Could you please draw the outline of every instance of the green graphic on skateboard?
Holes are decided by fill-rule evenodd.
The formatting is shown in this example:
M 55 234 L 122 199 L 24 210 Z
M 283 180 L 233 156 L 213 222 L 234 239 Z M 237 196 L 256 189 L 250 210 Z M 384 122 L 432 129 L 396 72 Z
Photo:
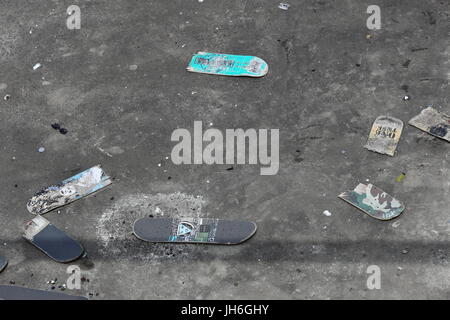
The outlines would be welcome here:
M 187 68 L 188 71 L 192 72 L 210 74 L 229 76 L 238 76 L 261 77 L 267 74 L 268 70 L 268 64 L 263 60 L 257 57 L 251 56 L 234 55 L 203 52 L 199 52 L 193 56 Z
M 373 218 L 380 220 L 390 220 L 400 215 L 405 209 L 404 205 L 399 201 L 382 190 L 371 184 L 366 185 L 361 183 L 353 189 L 355 190 L 347 191 L 339 195 L 340 198 L 361 210 Z
M 243 243 L 255 234 L 257 227 L 255 223 L 247 221 L 232 221 L 216 219 L 202 218 L 143 218 L 138 220 L 134 224 L 134 233 L 138 239 L 149 242 L 186 243 L 228 244 L 227 245 Z

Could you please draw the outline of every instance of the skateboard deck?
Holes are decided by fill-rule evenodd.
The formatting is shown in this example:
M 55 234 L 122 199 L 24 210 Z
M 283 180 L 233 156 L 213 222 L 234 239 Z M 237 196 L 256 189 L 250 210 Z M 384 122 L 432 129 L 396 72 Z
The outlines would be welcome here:
M 144 241 L 153 242 L 197 243 L 220 244 L 238 244 L 247 240 L 255 234 L 257 228 L 255 223 L 247 221 L 232 221 L 204 218 L 144 218 L 137 220 L 134 224 L 134 233 L 136 237 Z
M 25 226 L 24 238 L 31 242 L 35 246 L 55 261 L 63 263 L 72 261 L 80 257 L 84 251 L 83 247 L 75 240 L 69 236 L 63 231 L 54 226 L 47 220 L 41 216 L 37 216 Z
M 89 300 L 85 297 L 79 296 L 74 296 L 57 292 L 54 292 L 43 290 L 32 289 L 23 287 L 6 285 L 0 285 L 0 300 Z
M 8 263 L 7 259 L 1 256 L 0 257 L 0 273 L 5 269 Z
M 374 122 L 371 130 L 369 136 L 368 140 L 365 146 L 366 149 L 379 153 L 394 156 L 396 148 L 403 130 L 403 122 L 400 120 L 392 117 L 384 116 L 379 116 Z
M 389 220 L 398 216 L 403 212 L 405 208 L 403 204 L 382 190 L 371 184 L 366 185 L 361 183 L 353 189 L 355 190 L 347 191 L 339 195 L 340 198 L 361 210 L 373 218 L 380 220 Z
M 108 177 L 99 165 L 93 167 L 67 179 L 56 185 L 51 186 L 39 192 L 31 198 L 27 205 L 28 211 L 33 214 L 43 214 L 62 206 L 89 195 L 107 186 L 112 183 L 110 177 Z
M 257 57 L 251 56 L 247 56 L 215 53 L 200 52 L 194 54 L 187 68 L 188 71 L 193 72 L 229 76 L 238 76 L 261 77 L 267 74 L 268 70 L 268 64 L 263 60 Z
M 450 142 L 450 116 L 439 112 L 431 107 L 429 107 L 423 110 L 422 110 L 420 114 L 412 118 L 408 123 L 413 126 L 432 135 Z

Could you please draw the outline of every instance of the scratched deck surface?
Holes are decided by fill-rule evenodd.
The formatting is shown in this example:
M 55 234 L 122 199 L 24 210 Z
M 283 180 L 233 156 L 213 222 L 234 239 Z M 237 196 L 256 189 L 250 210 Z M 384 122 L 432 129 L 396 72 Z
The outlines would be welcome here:
M 238 76 L 261 77 L 267 74 L 268 70 L 268 66 L 266 62 L 260 58 L 251 56 L 247 56 L 215 53 L 199 52 L 193 56 L 187 69 L 188 71 L 192 72 L 230 76 Z
M 399 201 L 382 190 L 371 184 L 360 184 L 353 190 L 347 191 L 339 195 L 339 197 L 354 206 L 376 219 L 381 220 L 389 220 L 398 217 L 405 209 L 404 205 Z
M 450 116 L 440 112 L 431 107 L 429 107 L 421 111 L 421 113 L 410 120 L 409 124 L 422 130 L 432 135 L 450 142 Z
M 368 140 L 365 147 L 369 150 L 383 154 L 394 156 L 396 149 L 402 133 L 403 127 L 403 122 L 400 120 L 395 118 L 384 116 L 380 116 L 375 120 L 370 132 Z
M 56 185 L 51 186 L 39 192 L 31 198 L 27 205 L 27 209 L 34 214 L 43 214 L 60 207 L 87 196 L 111 184 L 111 180 L 109 176 L 107 176 L 100 166 L 95 166 L 67 179 Z
M 225 244 L 238 244 L 247 240 L 255 234 L 256 230 L 256 226 L 253 222 L 243 221 L 229 221 L 217 219 L 199 218 L 144 218 L 136 221 L 134 225 L 134 233 L 139 239 L 151 242 L 169 242 L 192 243 Z

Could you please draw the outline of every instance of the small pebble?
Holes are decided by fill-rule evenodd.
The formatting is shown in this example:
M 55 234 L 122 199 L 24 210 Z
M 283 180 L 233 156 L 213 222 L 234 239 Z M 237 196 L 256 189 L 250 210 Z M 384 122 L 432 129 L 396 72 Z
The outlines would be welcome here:
M 33 66 L 33 70 L 36 70 L 40 68 L 41 67 L 43 66 L 39 63 L 38 63 Z
M 40 147 L 38 150 L 38 152 L 42 153 L 46 150 L 45 149 L 44 147 Z
M 322 213 L 327 216 L 328 216 L 328 217 L 332 215 L 332 213 L 330 211 L 326 210 Z

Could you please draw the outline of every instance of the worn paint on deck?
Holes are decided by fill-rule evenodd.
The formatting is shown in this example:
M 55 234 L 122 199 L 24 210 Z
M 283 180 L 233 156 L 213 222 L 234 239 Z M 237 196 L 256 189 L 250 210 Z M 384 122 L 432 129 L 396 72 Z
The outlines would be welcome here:
M 425 108 L 427 109 L 422 110 L 420 114 L 412 118 L 409 122 L 409 124 L 432 135 L 450 142 L 450 116 L 440 112 L 431 107 Z
M 193 56 L 187 68 L 188 71 L 200 73 L 221 75 L 230 76 L 238 76 L 261 77 L 267 74 L 268 70 L 268 64 L 263 60 L 257 57 L 237 55 L 212 53 L 203 52 L 199 52 Z
M 365 146 L 368 150 L 387 155 L 394 156 L 398 143 L 402 133 L 403 127 L 403 122 L 400 120 L 392 117 L 386 116 L 379 116 L 374 122 L 371 130 L 369 136 L 368 140 Z
M 383 220 L 390 220 L 400 215 L 405 209 L 404 205 L 399 201 L 382 190 L 371 184 L 366 185 L 361 183 L 353 189 L 355 190 L 347 191 L 339 195 L 340 198 L 361 210 L 376 219 Z
M 62 206 L 89 195 L 107 186 L 112 183 L 110 176 L 106 175 L 102 168 L 98 165 L 67 179 L 56 185 L 51 186 L 39 192 L 31 198 L 27 205 L 27 210 L 33 214 L 43 214 Z

